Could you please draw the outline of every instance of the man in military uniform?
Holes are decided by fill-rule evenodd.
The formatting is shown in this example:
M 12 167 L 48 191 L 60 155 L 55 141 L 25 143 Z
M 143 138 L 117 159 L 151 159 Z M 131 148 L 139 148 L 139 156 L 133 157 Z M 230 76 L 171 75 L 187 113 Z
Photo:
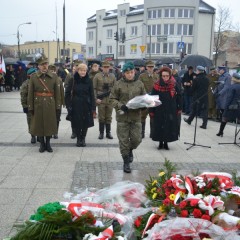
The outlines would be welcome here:
M 91 68 L 88 74 L 90 79 L 93 81 L 93 80 L 96 75 L 96 74 L 101 73 L 100 69 L 98 68 L 100 67 L 98 62 L 92 62 L 91 67 Z
M 108 61 L 104 61 L 103 63 L 102 61 L 102 72 L 97 74 L 96 75 L 93 80 L 93 84 L 96 102 L 98 109 L 99 129 L 100 133 L 98 138 L 103 140 L 104 134 L 104 129 L 106 124 L 106 137 L 109 139 L 113 139 L 112 135 L 111 134 L 111 130 L 112 112 L 113 108 L 109 101 L 109 98 L 110 92 L 116 81 L 116 79 L 114 75 L 110 73 L 109 72 L 110 64 Z
M 210 69 L 210 73 L 207 76 L 209 80 L 208 97 L 208 118 L 216 120 L 217 118 L 217 113 L 215 97 L 213 93 L 217 85 L 217 80 L 218 82 L 219 75 L 216 70 L 215 67 L 211 67 Z
M 28 110 L 32 115 L 30 130 L 30 133 L 35 136 L 39 136 L 40 145 L 39 152 L 43 153 L 46 149 L 49 153 L 53 151 L 50 144 L 50 140 L 51 136 L 57 134 L 57 121 L 56 117 L 61 108 L 61 99 L 60 86 L 57 75 L 53 73 L 48 70 L 48 59 L 44 56 L 42 56 L 37 60 L 39 71 L 34 74 L 30 77 L 29 83 L 28 94 Z
M 139 76 L 139 80 L 143 82 L 145 89 L 147 93 L 151 93 L 154 84 L 158 79 L 158 74 L 154 73 L 154 66 L 155 66 L 154 62 L 150 60 L 146 62 L 146 68 L 147 70 Z M 146 137 L 145 136 L 145 131 L 146 119 L 148 114 L 148 110 L 146 109 L 147 110 L 142 110 L 141 114 L 142 132 L 142 138 Z M 152 134 L 152 128 L 153 124 L 151 120 L 150 121 L 150 138 Z
M 53 135 L 54 140 L 55 139 L 58 139 L 58 135 L 59 124 L 61 120 L 61 112 L 62 106 L 65 106 L 64 90 L 63 86 L 63 82 L 61 78 L 59 77 L 58 76 L 59 85 L 60 83 L 61 102 L 61 106 L 60 111 L 57 112 L 57 134 L 55 135 Z M 55 65 L 49 65 L 48 69 L 53 73 L 57 74 L 56 70 L 57 70 Z
M 135 73 L 134 66 L 132 62 L 127 62 L 123 67 L 123 78 L 116 82 L 111 92 L 110 97 L 111 102 L 116 111 L 117 129 L 117 134 L 119 141 L 120 151 L 124 162 L 123 167 L 123 171 L 127 173 L 131 172 L 130 164 L 133 160 L 133 149 L 136 149 L 142 140 L 141 133 L 141 109 L 129 109 L 126 105 L 128 101 L 137 96 L 146 94 L 144 86 L 142 82 L 138 80 L 134 80 Z
M 33 116 L 29 113 L 28 108 L 27 97 L 28 99 L 28 89 L 30 76 L 36 72 L 37 70 L 38 69 L 31 67 L 33 68 L 28 69 L 27 74 L 27 78 L 23 83 L 21 86 L 20 90 L 21 102 L 23 109 L 23 111 L 26 115 L 27 116 L 28 130 L 30 133 L 30 128 L 31 118 Z M 36 137 L 33 135 L 31 135 L 31 143 L 34 144 L 36 143 Z
M 64 83 L 64 85 L 65 91 L 68 85 L 70 80 L 75 73 L 76 72 L 76 68 L 77 68 L 79 64 L 84 63 L 80 60 L 77 59 L 73 61 L 72 69 L 72 73 L 68 73 L 66 77 Z M 76 132 L 72 125 L 72 121 L 71 124 L 72 131 L 71 138 L 71 139 L 75 139 L 77 137 Z

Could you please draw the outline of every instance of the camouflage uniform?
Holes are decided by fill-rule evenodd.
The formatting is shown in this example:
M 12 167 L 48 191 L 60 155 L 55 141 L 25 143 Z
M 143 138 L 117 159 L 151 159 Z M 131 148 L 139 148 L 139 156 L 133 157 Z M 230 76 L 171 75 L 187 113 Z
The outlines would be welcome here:
M 130 150 L 136 149 L 142 140 L 141 135 L 141 109 L 129 109 L 124 115 L 120 109 L 122 105 L 126 105 L 128 101 L 136 96 L 147 94 L 146 93 L 143 83 L 139 80 L 135 81 L 129 81 L 123 78 L 117 81 L 112 90 L 110 95 L 110 99 L 112 104 L 116 111 L 117 129 L 117 134 L 119 141 L 120 151 L 123 157 L 129 154 Z
M 148 71 L 143 72 L 145 73 L 140 74 L 139 78 L 138 79 L 143 82 L 145 89 L 147 93 L 151 93 L 154 84 L 158 79 L 159 78 L 158 74 L 155 73 L 149 74 Z M 144 110 L 143 110 L 141 114 L 142 132 L 142 138 L 146 137 L 145 136 L 145 131 L 146 119 L 148 114 L 148 110 L 146 109 Z M 147 63 L 146 61 L 146 67 L 151 66 L 149 67 L 153 67 L 155 66 L 153 62 L 152 61 L 148 61 Z M 152 132 L 153 124 L 150 118 L 150 138 L 152 134 Z
M 108 91 L 110 95 L 110 92 L 114 85 L 116 81 L 116 79 L 114 75 L 110 73 L 108 74 L 104 74 L 103 72 L 99 72 L 101 73 L 96 74 L 93 80 L 93 85 L 94 89 L 95 99 L 100 99 L 102 100 L 100 104 L 98 104 L 98 110 L 99 126 L 100 136 L 99 134 L 99 139 L 103 139 L 104 128 L 106 124 L 106 137 L 110 139 L 112 139 L 112 137 L 110 133 L 111 129 L 112 115 L 113 108 L 111 104 L 110 105 Z M 103 94 L 106 93 L 106 96 L 102 97 L 97 96 L 100 94 Z M 101 66 L 104 66 L 104 62 L 103 65 Z

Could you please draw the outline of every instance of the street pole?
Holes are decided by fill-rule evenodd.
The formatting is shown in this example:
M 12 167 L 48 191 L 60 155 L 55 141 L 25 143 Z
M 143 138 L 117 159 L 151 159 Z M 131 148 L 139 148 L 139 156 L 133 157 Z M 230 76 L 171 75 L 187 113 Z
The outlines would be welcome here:
M 65 65 L 66 62 L 66 58 L 65 60 L 66 55 L 65 50 L 65 0 L 64 0 L 63 11 L 63 62 Z
M 25 23 L 19 24 L 17 28 L 17 32 L 18 46 L 18 57 L 21 62 L 21 60 L 20 45 L 20 40 L 19 27 L 23 25 L 30 24 L 31 24 L 31 22 L 27 22 Z

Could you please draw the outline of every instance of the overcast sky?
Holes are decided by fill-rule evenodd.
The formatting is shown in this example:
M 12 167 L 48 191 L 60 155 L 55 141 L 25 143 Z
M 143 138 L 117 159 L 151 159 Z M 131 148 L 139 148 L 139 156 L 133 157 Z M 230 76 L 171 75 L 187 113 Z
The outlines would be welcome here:
M 19 27 L 20 37 L 20 43 L 24 43 L 26 41 L 32 41 L 51 40 L 56 39 L 56 21 L 58 25 L 57 34 L 61 41 L 62 39 L 62 20 L 63 4 L 64 0 L 42 0 L 38 1 L 28 0 L 0 0 L 1 11 L 0 16 L 0 43 L 9 44 L 17 44 L 17 31 L 19 24 L 30 22 L 33 24 L 29 25 L 23 25 Z M 103 9 L 109 10 L 116 9 L 117 5 L 125 2 L 129 2 L 131 6 L 143 4 L 144 0 L 84 0 L 86 1 L 78 0 L 65 0 L 66 8 L 66 41 L 86 43 L 86 19 L 96 13 L 96 10 Z M 233 23 L 240 23 L 239 4 L 240 0 L 204 0 L 210 5 L 217 9 L 219 5 L 229 7 L 232 14 Z

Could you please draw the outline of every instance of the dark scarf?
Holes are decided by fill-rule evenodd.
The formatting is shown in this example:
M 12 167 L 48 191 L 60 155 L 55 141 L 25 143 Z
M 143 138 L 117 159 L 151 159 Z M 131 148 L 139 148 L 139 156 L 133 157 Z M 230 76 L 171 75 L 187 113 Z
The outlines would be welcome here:
M 88 80 L 88 73 L 86 73 L 85 77 L 80 77 L 80 76 L 77 71 L 74 75 L 74 80 L 76 83 L 83 82 L 87 82 Z
M 154 85 L 154 89 L 157 91 L 162 92 L 169 92 L 172 98 L 173 97 L 174 97 L 176 93 L 176 89 L 175 88 L 176 82 L 173 76 L 171 76 L 171 78 L 166 82 L 162 81 L 164 80 L 160 78 Z

